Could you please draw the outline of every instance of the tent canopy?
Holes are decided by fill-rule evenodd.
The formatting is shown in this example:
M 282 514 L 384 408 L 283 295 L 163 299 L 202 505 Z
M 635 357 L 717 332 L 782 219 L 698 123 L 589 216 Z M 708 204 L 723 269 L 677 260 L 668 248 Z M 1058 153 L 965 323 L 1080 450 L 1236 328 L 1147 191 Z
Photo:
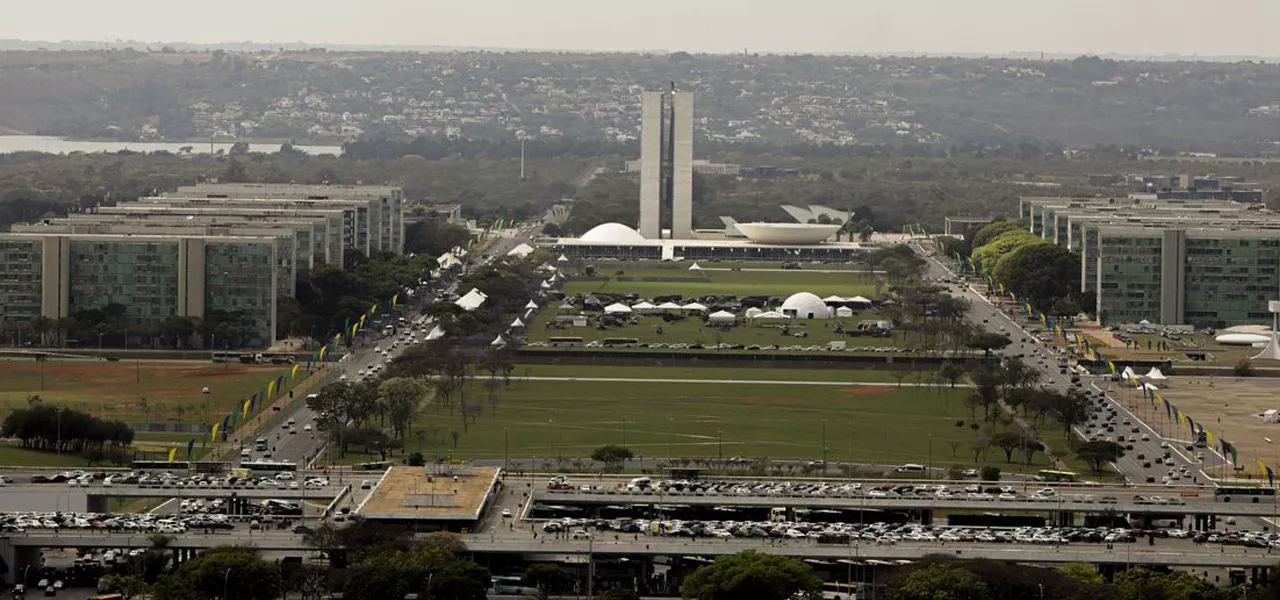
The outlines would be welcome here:
M 632 309 L 637 310 L 651 310 L 657 307 L 654 305 L 646 301 L 641 301 L 631 306 Z
M 848 301 L 847 299 L 836 295 L 832 295 L 822 299 L 824 303 L 844 303 Z
M 702 266 L 701 268 L 695 261 L 688 269 L 688 270 L 693 271 L 698 271 L 702 270 Z
M 607 314 L 628 314 L 632 313 L 632 308 L 620 303 L 615 303 L 604 308 L 604 312 Z
M 473 311 L 483 305 L 487 299 L 487 295 L 473 287 L 467 294 L 457 300 L 455 304 L 467 311 Z
M 855 297 L 845 298 L 845 301 L 850 303 L 865 304 L 869 305 L 873 303 L 870 299 L 860 296 L 853 296 Z
M 790 319 L 791 317 L 782 313 L 774 311 L 770 311 L 766 312 L 757 313 L 753 318 L 759 320 Z
M 509 327 L 516 328 L 520 328 L 525 327 L 524 322 L 518 317 L 516 317 Z
M 664 303 L 657 305 L 656 308 L 664 310 L 678 310 L 682 308 L 681 306 L 673 302 L 664 302 Z
M 491 342 L 491 346 L 502 346 L 506 345 L 506 341 L 504 340 L 502 336 L 497 336 L 493 342 Z
M 530 310 L 537 309 L 538 305 L 532 300 L 530 300 L 525 306 L 525 310 Z
M 562 254 L 557 258 L 557 262 L 568 262 L 569 260 L 566 256 Z
M 853 317 L 853 310 L 844 306 L 842 306 L 837 308 L 835 312 L 837 317 Z
M 697 311 L 704 311 L 708 310 L 708 307 L 702 304 L 696 302 L 692 302 L 679 308 L 684 310 Z
M 736 316 L 730 312 L 724 310 L 711 313 L 708 317 L 709 321 L 715 323 L 719 323 L 732 322 L 736 321 Z
M 1144 376 L 1148 379 L 1155 380 L 1163 380 L 1167 378 L 1158 367 L 1152 367 L 1148 373 Z
M 534 251 L 534 248 L 525 243 L 521 243 L 506 254 L 509 256 L 515 256 L 523 258 Z

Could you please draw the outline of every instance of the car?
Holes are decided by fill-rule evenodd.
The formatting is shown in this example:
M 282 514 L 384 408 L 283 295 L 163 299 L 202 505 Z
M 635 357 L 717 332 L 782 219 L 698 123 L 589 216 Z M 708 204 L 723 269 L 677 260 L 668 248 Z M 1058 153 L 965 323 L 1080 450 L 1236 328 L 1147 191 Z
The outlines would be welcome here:
M 304 431 L 308 432 L 312 431 L 312 426 L 309 422 L 308 424 L 304 425 Z
M 504 518 L 512 518 L 512 511 L 511 513 L 510 509 L 507 509 L 503 508 L 501 512 L 501 516 Z
M 366 479 L 367 480 L 362 480 L 360 486 L 361 489 L 370 489 L 374 486 L 373 485 L 371 481 Z
M 574 530 L 571 534 L 571 539 L 576 540 L 588 540 L 592 538 L 591 534 L 586 531 L 582 529 L 577 529 L 579 530 Z

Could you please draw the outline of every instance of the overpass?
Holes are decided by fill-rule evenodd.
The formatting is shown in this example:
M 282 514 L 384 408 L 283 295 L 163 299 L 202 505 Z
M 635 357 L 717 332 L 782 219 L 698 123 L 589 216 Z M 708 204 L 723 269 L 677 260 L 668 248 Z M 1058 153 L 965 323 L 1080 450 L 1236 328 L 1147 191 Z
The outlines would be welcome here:
M 1264 569 L 1274 566 L 1280 559 L 1260 549 L 1253 550 L 1237 546 L 1198 546 L 1187 540 L 1162 540 L 1155 546 L 1133 543 L 1110 547 L 1105 545 L 1024 545 L 973 543 L 945 546 L 934 543 L 902 543 L 891 545 L 868 543 L 825 545 L 804 539 L 780 544 L 751 539 L 705 540 L 658 538 L 581 540 L 576 541 L 502 537 L 485 534 L 464 534 L 459 536 L 473 554 L 480 556 L 518 555 L 523 556 L 579 556 L 640 558 L 664 556 L 688 556 L 711 557 L 750 550 L 799 558 L 856 561 L 887 561 L 916 560 L 928 555 L 945 554 L 968 559 L 984 558 L 1006 562 L 1037 564 L 1089 563 L 1101 566 L 1155 565 L 1208 568 L 1249 567 Z M 5 534 L 0 537 L 0 558 L 9 566 L 9 582 L 45 548 L 149 548 L 154 544 L 148 534 L 73 532 L 58 533 L 39 532 L 27 534 Z M 301 536 L 286 532 L 253 532 L 240 530 L 221 534 L 190 533 L 171 537 L 166 548 L 178 563 L 195 555 L 196 551 L 223 545 L 235 545 L 264 551 L 308 553 L 317 550 L 307 545 Z
M 765 496 L 664 493 L 635 493 L 624 491 L 587 492 L 573 491 L 539 491 L 534 493 L 534 501 L 540 504 L 590 506 L 623 505 L 677 505 L 704 506 L 771 507 L 860 510 L 971 511 L 1009 511 L 1069 513 L 1099 513 L 1111 511 L 1116 513 L 1172 517 L 1190 515 L 1272 517 L 1280 516 L 1280 504 L 1273 501 L 1256 503 L 1222 502 L 1197 498 L 1180 498 L 1185 504 L 1137 504 L 1131 496 L 1118 498 L 1116 503 L 1087 502 L 1071 496 L 1061 496 L 1051 501 L 1034 501 L 1026 500 L 1008 501 L 906 496 L 895 498 L 860 496 L 771 495 Z

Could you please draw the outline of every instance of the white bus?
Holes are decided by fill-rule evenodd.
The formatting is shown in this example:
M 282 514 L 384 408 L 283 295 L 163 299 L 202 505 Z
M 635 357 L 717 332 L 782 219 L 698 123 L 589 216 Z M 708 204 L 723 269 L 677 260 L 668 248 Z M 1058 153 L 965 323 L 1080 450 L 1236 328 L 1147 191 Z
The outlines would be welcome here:
M 1256 486 L 1223 486 L 1214 489 L 1214 497 L 1216 501 L 1227 502 L 1240 502 L 1255 503 L 1266 502 L 1273 503 L 1276 499 L 1276 492 L 1275 488 Z

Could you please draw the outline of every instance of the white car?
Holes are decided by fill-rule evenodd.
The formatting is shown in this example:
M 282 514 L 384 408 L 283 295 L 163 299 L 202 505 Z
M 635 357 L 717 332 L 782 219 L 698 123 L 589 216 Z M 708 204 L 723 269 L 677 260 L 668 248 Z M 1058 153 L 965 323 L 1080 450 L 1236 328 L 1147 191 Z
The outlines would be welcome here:
M 510 509 L 507 509 L 503 508 L 501 512 L 501 516 L 504 518 L 512 518 L 512 511 L 511 513 Z

